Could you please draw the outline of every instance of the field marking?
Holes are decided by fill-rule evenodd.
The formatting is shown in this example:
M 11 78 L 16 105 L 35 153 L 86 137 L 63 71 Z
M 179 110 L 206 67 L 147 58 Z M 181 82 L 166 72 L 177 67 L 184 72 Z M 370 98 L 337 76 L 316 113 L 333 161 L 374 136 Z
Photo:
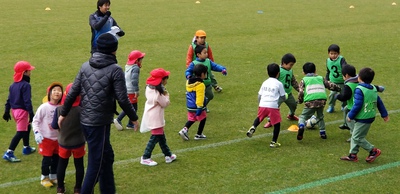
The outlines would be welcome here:
M 296 192 L 301 190 L 308 189 L 328 184 L 334 182 L 352 178 L 384 170 L 392 168 L 397 167 L 400 165 L 400 161 L 390 163 L 383 165 L 366 169 L 349 173 L 342 175 L 337 176 L 324 179 L 304 184 L 294 187 L 292 187 L 272 192 L 267 193 L 269 194 L 283 194 L 292 192 Z
M 251 138 L 246 137 L 244 138 L 237 139 L 226 141 L 210 144 L 199 146 L 188 148 L 177 150 L 173 152 L 175 153 L 181 153 L 200 150 L 222 146 L 228 145 L 241 142 L 244 141 L 249 141 L 253 139 L 257 139 L 267 137 L 272 135 L 272 133 L 265 133 L 267 134 L 256 135 Z M 23 180 L 4 183 L 0 184 L 0 189 L 29 183 L 34 182 L 39 180 L 39 177 L 31 177 L 33 178 L 28 178 Z M 114 165 L 129 164 L 129 163 L 138 162 L 140 161 L 140 157 L 136 158 L 128 159 L 114 162 Z M 332 121 L 324 123 L 327 125 L 330 125 L 339 123 L 343 122 L 342 118 L 341 120 Z M 161 153 L 157 154 L 151 156 L 154 158 L 158 158 L 163 157 L 165 156 Z M 280 134 L 293 133 L 287 130 L 281 130 Z M 394 113 L 399 113 L 400 109 L 397 110 L 389 111 L 388 110 L 389 114 Z M 71 170 L 72 171 L 67 171 L 66 174 L 73 174 L 76 172 Z M 293 188 L 301 187 L 302 185 L 298 186 Z M 287 192 L 289 191 L 284 191 Z

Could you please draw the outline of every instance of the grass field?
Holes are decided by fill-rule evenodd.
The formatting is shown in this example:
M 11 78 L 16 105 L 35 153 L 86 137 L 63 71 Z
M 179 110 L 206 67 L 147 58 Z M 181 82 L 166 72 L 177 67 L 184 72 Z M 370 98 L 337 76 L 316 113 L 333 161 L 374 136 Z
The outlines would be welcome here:
M 393 0 L 354 0 L 350 1 L 288 0 L 247 0 L 203 0 L 197 5 L 195 0 L 163 0 L 137 1 L 121 0 L 112 2 L 110 11 L 126 34 L 120 41 L 117 57 L 122 68 L 125 64 L 127 56 L 131 50 L 138 49 L 146 53 L 140 77 L 140 88 L 144 91 L 146 79 L 153 68 L 162 67 L 172 72 L 167 87 L 171 95 L 171 104 L 166 110 L 166 133 L 169 147 L 179 157 L 175 163 L 165 164 L 159 148 L 155 147 L 153 159 L 160 164 L 155 167 L 142 166 L 139 161 L 150 135 L 127 130 L 118 132 L 113 126 L 111 139 L 115 154 L 115 178 L 118 193 L 346 193 L 399 193 L 398 178 L 400 171 L 399 117 L 400 109 L 396 101 L 399 95 L 397 76 L 399 71 L 400 19 L 399 7 L 392 5 Z M 342 54 L 348 62 L 358 69 L 369 66 L 377 72 L 373 84 L 385 86 L 386 90 L 380 95 L 390 113 L 390 122 L 386 123 L 378 116 L 366 138 L 382 150 L 382 155 L 370 165 L 363 160 L 369 153 L 360 149 L 358 164 L 340 161 L 339 157 L 348 154 L 349 146 L 345 141 L 349 136 L 349 132 L 337 129 L 343 117 L 340 111 L 325 115 L 328 139 L 322 141 L 317 130 L 307 130 L 302 141 L 296 141 L 296 134 L 285 130 L 294 122 L 283 120 L 279 141 L 283 146 L 276 149 L 269 148 L 272 130 L 259 127 L 253 138 L 247 138 L 245 134 L 255 118 L 258 106 L 257 93 L 261 84 L 267 77 L 265 70 L 267 64 L 274 62 L 279 63 L 283 54 L 290 52 L 296 56 L 297 62 L 293 69 L 298 82 L 303 77 L 302 66 L 305 62 L 312 61 L 317 65 L 317 73 L 324 76 L 326 72 L 325 64 L 328 46 L 333 43 L 340 45 Z M 36 67 L 31 76 L 34 110 L 39 106 L 49 84 L 56 80 L 66 85 L 73 80 L 82 63 L 90 57 L 90 29 L 87 18 L 96 8 L 96 1 L 50 1 L 40 0 L 33 2 L 16 0 L 7 3 L 3 2 L 0 20 L 1 43 L 0 68 L 0 102 L 6 103 L 9 86 L 12 82 L 13 66 L 18 60 L 26 60 Z M 177 134 L 186 121 L 184 76 L 186 51 L 194 33 L 198 28 L 207 31 L 207 40 L 213 49 L 215 61 L 227 67 L 228 73 L 226 77 L 216 73 L 216 78 L 225 91 L 216 94 L 209 106 L 210 111 L 204 133 L 208 140 L 183 142 Z M 16 156 L 22 159 L 21 163 L 0 162 L 0 193 L 56 193 L 56 188 L 46 189 L 40 185 L 41 156 L 36 153 L 27 157 L 21 154 L 22 140 L 16 150 Z M 5 152 L 15 132 L 15 123 L 0 121 L 0 148 Z M 65 183 L 70 194 L 74 184 L 73 164 L 71 159 Z M 143 94 L 139 99 L 139 117 L 143 111 L 145 98 Z M 285 118 L 288 110 L 286 105 L 281 105 L 281 115 Z M 194 136 L 198 123 L 191 128 L 190 137 Z M 295 113 L 300 114 L 303 108 L 301 103 Z M 35 146 L 34 139 L 32 134 L 31 144 Z M 46 6 L 52 10 L 45 11 Z

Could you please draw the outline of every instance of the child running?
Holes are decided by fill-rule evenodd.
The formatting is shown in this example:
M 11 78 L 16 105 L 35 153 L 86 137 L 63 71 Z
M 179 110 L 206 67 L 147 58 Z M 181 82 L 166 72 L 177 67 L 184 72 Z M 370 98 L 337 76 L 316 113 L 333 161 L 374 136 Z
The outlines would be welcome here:
M 326 103 L 327 97 L 326 93 L 325 88 L 331 90 L 340 92 L 341 90 L 339 86 L 335 84 L 316 74 L 316 67 L 314 63 L 308 62 L 303 65 L 303 72 L 305 75 L 301 81 L 299 85 L 299 89 L 298 100 L 299 104 L 304 103 L 305 106 L 299 118 L 299 123 L 298 121 L 299 128 L 297 138 L 297 140 L 302 140 L 305 126 L 305 121 L 309 119 L 316 111 L 316 117 L 320 132 L 320 137 L 323 139 L 327 139 L 325 128 L 324 116 L 323 111 Z
M 205 89 L 206 87 L 203 81 L 206 77 L 207 73 L 207 68 L 204 64 L 199 64 L 194 67 L 193 72 L 194 76 L 188 79 L 186 83 L 186 102 L 188 113 L 188 120 L 183 128 L 179 131 L 179 135 L 181 136 L 183 140 L 190 140 L 188 135 L 189 129 L 196 121 L 200 121 L 197 132 L 194 138 L 196 140 L 206 139 L 206 137 L 203 133 L 204 128 L 206 121 L 206 114 L 205 107 L 207 100 L 205 96 Z
M 158 164 L 151 159 L 151 155 L 154 148 L 158 142 L 162 151 L 165 156 L 165 162 L 170 163 L 174 161 L 177 156 L 171 153 L 167 143 L 164 131 L 165 124 L 164 113 L 164 109 L 170 104 L 169 95 L 167 91 L 164 86 L 166 85 L 169 77 L 170 72 L 160 68 L 151 71 L 150 74 L 151 76 L 147 79 L 146 84 L 147 83 L 145 97 L 146 95 L 146 101 L 143 115 L 142 119 L 141 130 L 146 129 L 151 130 L 151 136 L 146 147 L 143 155 L 140 162 L 141 164 L 149 166 L 154 166 Z
M 353 132 L 351 138 L 349 155 L 341 157 L 340 159 L 350 161 L 357 162 L 358 158 L 357 156 L 360 147 L 364 149 L 369 152 L 369 154 L 366 159 L 366 162 L 371 163 L 381 154 L 381 150 L 377 148 L 372 144 L 365 139 L 367 135 L 372 123 L 374 122 L 376 113 L 376 109 L 378 109 L 382 117 L 385 122 L 389 121 L 389 116 L 384 104 L 379 96 L 378 96 L 376 87 L 370 84 L 374 80 L 375 72 L 370 68 L 366 67 L 366 68 L 361 69 L 358 75 L 358 79 L 359 85 L 355 88 L 354 93 L 354 103 L 351 110 L 348 114 L 348 121 L 355 120 Z
M 139 94 L 139 81 L 140 69 L 142 66 L 142 61 L 145 55 L 145 54 L 138 50 L 134 50 L 129 54 L 128 59 L 128 61 L 125 67 L 125 78 L 128 96 L 129 99 L 136 112 L 138 111 L 138 106 L 137 106 Z M 122 121 L 122 120 L 126 115 L 124 111 L 122 111 L 117 118 L 113 120 L 115 127 L 119 130 L 123 130 Z M 129 121 L 126 127 L 128 129 L 135 129 L 134 125 L 133 125 L 132 121 Z
M 33 119 L 32 125 L 36 141 L 39 145 L 39 153 L 43 156 L 41 168 L 41 183 L 44 187 L 48 188 L 54 186 L 54 184 L 57 184 L 57 179 L 58 153 L 58 130 L 53 129 L 51 125 L 56 108 L 58 107 L 61 101 L 63 95 L 63 91 L 62 84 L 55 82 L 48 87 L 47 92 L 47 101 L 40 105 Z
M 3 156 L 3 159 L 8 161 L 12 163 L 16 162 L 20 162 L 21 160 L 15 157 L 14 152 L 21 139 L 23 140 L 23 145 L 22 154 L 27 155 L 35 152 L 36 148 L 29 146 L 29 136 L 31 129 L 31 123 L 34 116 L 33 108 L 31 98 L 31 89 L 30 80 L 31 70 L 35 69 L 35 67 L 31 66 L 29 62 L 25 61 L 18 61 L 14 67 L 14 74 L 13 78 L 14 82 L 9 88 L 9 95 L 5 105 L 5 111 L 3 117 L 4 120 L 8 122 L 11 118 L 10 111 L 16 123 L 16 133 L 11 141 L 8 149 Z
M 71 154 L 73 154 L 74 159 L 75 171 L 75 180 L 74 193 L 79 194 L 81 191 L 82 184 L 84 176 L 84 156 L 86 152 L 85 149 L 85 140 L 83 132 L 81 128 L 80 117 L 81 107 L 79 106 L 80 102 L 80 96 L 78 96 L 72 106 L 71 110 L 68 115 L 65 119 L 61 126 L 58 125 L 58 120 L 60 113 L 60 108 L 57 108 L 54 114 L 53 120 L 51 125 L 53 129 L 58 129 L 59 131 L 58 139 L 59 147 L 59 159 L 57 171 L 57 181 L 58 179 L 57 192 L 59 194 L 64 194 L 66 190 L 64 184 L 66 169 L 68 165 Z M 64 94 L 61 101 L 61 105 L 63 105 L 66 97 L 73 83 L 67 84 L 67 86 Z
M 264 118 L 269 117 L 271 121 L 269 121 L 274 128 L 272 140 L 270 143 L 270 148 L 275 148 L 281 146 L 281 144 L 277 142 L 278 137 L 280 132 L 280 127 L 281 117 L 279 109 L 278 101 L 281 99 L 286 100 L 287 96 L 284 89 L 283 85 L 278 79 L 280 72 L 280 68 L 278 64 L 272 63 L 267 66 L 267 71 L 269 78 L 264 81 L 258 93 L 259 106 L 258 111 L 257 117 L 254 121 L 253 124 L 248 131 L 247 134 L 248 137 L 252 137 L 257 127 L 262 121 Z

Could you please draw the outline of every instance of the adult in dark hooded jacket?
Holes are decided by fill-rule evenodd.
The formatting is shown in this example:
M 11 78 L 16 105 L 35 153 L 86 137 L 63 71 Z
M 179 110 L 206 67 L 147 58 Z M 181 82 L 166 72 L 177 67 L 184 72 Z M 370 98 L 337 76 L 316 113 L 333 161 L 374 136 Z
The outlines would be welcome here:
M 115 55 L 118 47 L 118 41 L 116 37 L 109 33 L 103 33 L 97 40 L 97 51 L 93 53 L 89 61 L 84 63 L 79 71 L 69 92 L 60 113 L 59 122 L 60 127 L 61 123 L 70 110 L 77 96 L 81 95 L 81 123 L 85 138 L 88 144 L 88 166 L 82 188 L 81 193 L 93 193 L 95 185 L 99 180 L 101 193 L 111 194 L 115 193 L 115 185 L 113 171 L 114 153 L 110 141 L 110 127 L 113 120 L 113 115 L 116 110 L 116 105 L 115 100 L 117 100 L 120 106 L 136 127 L 139 126 L 138 117 L 128 98 L 123 69 L 117 64 L 117 60 Z

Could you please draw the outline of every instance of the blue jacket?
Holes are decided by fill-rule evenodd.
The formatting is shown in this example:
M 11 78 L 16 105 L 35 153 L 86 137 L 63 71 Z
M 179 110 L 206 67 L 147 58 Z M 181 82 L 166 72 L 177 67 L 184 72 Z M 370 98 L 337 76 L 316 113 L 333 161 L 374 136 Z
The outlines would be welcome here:
M 355 119 L 355 117 L 358 113 L 358 112 L 362 110 L 364 101 L 364 97 L 362 92 L 361 89 L 357 88 L 354 91 L 354 103 L 353 107 L 348 114 L 348 116 L 351 120 Z M 388 113 L 380 97 L 378 95 L 377 100 L 377 107 L 380 113 L 382 118 L 387 117 L 388 115 Z M 367 123 L 372 123 L 375 119 L 376 118 L 371 118 L 369 119 L 356 119 L 356 122 Z M 359 85 L 369 89 L 372 89 L 374 86 L 370 84 L 362 83 L 359 84 Z
M 225 69 L 226 69 L 225 67 L 214 62 L 210 60 L 211 71 L 214 71 L 221 72 Z M 186 71 L 185 72 L 185 77 L 188 78 L 186 77 L 191 76 L 193 75 L 193 71 L 194 67 L 195 66 L 193 62 L 191 62 L 188 67 Z M 202 60 L 198 58 L 196 58 L 196 61 L 203 62 L 206 60 Z
M 9 88 L 9 95 L 5 105 L 5 112 L 10 112 L 10 109 L 21 109 L 25 110 L 30 114 L 30 118 L 33 118 L 34 114 L 33 109 L 31 98 L 31 92 L 30 77 L 26 76 L 23 76 L 23 79 L 19 82 L 14 82 Z

